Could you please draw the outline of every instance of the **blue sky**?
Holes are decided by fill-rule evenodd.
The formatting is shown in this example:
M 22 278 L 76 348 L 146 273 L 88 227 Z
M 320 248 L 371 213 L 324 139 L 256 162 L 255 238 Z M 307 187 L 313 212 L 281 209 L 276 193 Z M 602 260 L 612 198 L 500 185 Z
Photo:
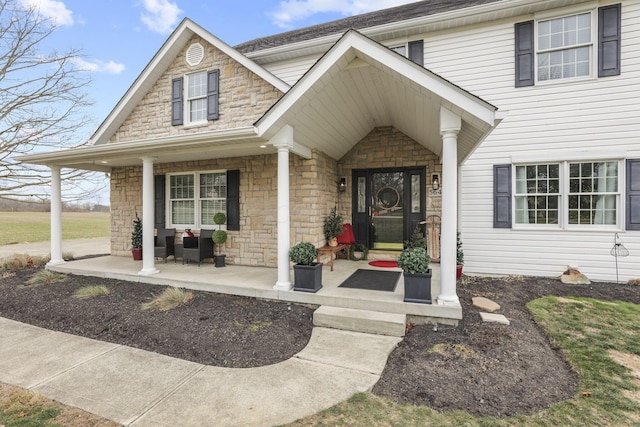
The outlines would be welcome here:
M 52 37 L 48 39 L 46 48 L 59 50 L 63 52 L 72 48 L 81 50 L 83 56 L 78 60 L 81 68 L 90 73 L 92 82 L 88 89 L 94 104 L 89 113 L 93 120 L 91 129 L 84 130 L 85 135 L 78 135 L 78 139 L 87 138 L 99 123 L 104 119 L 183 18 L 188 17 L 208 30 L 231 46 L 256 38 L 352 15 L 409 3 L 416 0 L 259 0 L 40 0 L 15 0 L 27 7 L 35 7 L 40 14 L 55 21 L 58 28 Z

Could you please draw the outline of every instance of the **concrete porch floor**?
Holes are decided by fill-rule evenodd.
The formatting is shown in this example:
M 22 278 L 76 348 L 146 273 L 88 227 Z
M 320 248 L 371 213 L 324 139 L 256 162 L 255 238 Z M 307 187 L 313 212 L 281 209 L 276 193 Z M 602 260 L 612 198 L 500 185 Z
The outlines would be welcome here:
M 150 276 L 138 275 L 143 263 L 127 257 L 105 256 L 94 258 L 77 260 L 50 267 L 51 270 L 63 273 L 117 279 L 159 285 L 181 287 L 189 289 L 298 303 L 304 303 L 409 315 L 412 322 L 426 322 L 455 323 L 462 318 L 462 311 L 460 307 L 441 306 L 434 304 L 403 303 L 404 286 L 402 274 L 394 292 L 389 292 L 342 288 L 337 287 L 358 269 L 366 269 L 392 271 L 402 271 L 398 269 L 387 269 L 370 266 L 367 261 L 350 261 L 342 259 L 334 261 L 334 272 L 327 266 L 323 267 L 322 288 L 316 294 L 294 291 L 280 291 L 272 289 L 277 280 L 277 270 L 273 268 L 228 265 L 223 268 L 215 268 L 211 263 L 203 263 L 200 267 L 193 263 L 183 265 L 179 258 L 177 264 L 170 258 L 166 264 L 162 261 L 156 262 L 156 268 L 161 272 Z M 432 264 L 432 296 L 438 296 L 440 281 L 440 271 L 439 264 Z M 292 268 L 291 281 L 295 279 Z

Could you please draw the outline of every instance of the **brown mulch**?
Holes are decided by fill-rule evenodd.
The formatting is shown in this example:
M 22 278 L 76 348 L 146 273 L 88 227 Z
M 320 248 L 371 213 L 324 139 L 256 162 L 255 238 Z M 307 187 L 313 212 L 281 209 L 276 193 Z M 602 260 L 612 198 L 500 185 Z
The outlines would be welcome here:
M 463 319 L 458 326 L 422 325 L 413 327 L 390 357 L 381 379 L 374 389 L 374 393 L 401 402 L 428 406 L 442 411 L 463 410 L 475 415 L 507 416 L 533 413 L 565 399 L 572 398 L 577 393 L 578 377 L 559 352 L 551 348 L 548 338 L 534 322 L 525 305 L 529 301 L 545 295 L 580 296 L 640 303 L 640 286 L 599 283 L 588 285 L 562 285 L 559 280 L 535 278 L 477 278 L 465 277 L 457 287 L 463 309 Z M 160 293 L 164 287 L 114 280 L 70 275 L 61 283 L 33 287 L 23 285 L 37 270 L 0 271 L 0 316 L 46 328 L 135 347 L 204 364 L 227 367 L 250 367 L 268 365 L 288 359 L 304 348 L 310 338 L 314 307 L 194 291 L 195 297 L 189 304 L 163 312 L 142 311 L 139 306 Z M 482 323 L 477 309 L 470 305 L 473 296 L 484 296 L 502 305 L 500 312 L 512 322 L 510 326 Z M 72 298 L 73 291 L 86 285 L 106 285 L 111 295 L 86 299 Z

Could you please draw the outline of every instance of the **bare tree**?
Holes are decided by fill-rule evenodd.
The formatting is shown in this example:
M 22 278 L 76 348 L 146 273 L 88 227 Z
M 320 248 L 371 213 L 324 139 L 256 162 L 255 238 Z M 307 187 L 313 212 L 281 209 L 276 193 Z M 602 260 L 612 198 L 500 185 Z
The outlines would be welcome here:
M 56 29 L 55 23 L 39 15 L 35 10 L 22 8 L 15 0 L 0 0 L 0 199 L 46 198 L 50 174 L 48 168 L 20 163 L 14 160 L 16 156 L 82 145 L 78 130 L 89 124 L 89 117 L 83 113 L 90 104 L 86 92 L 90 79 L 88 74 L 77 67 L 76 62 L 80 52 L 72 49 L 63 53 L 42 51 L 46 41 Z M 99 184 L 99 175 L 85 171 L 62 169 L 63 195 L 80 198 L 97 190 L 90 183 Z

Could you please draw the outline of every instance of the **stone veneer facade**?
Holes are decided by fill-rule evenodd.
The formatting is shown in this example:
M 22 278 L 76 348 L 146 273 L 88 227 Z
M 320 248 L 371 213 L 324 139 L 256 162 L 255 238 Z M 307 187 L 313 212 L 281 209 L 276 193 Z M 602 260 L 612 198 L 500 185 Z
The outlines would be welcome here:
M 347 223 L 351 220 L 351 171 L 355 169 L 427 166 L 427 185 L 430 186 L 430 175 L 442 171 L 437 156 L 394 128 L 384 127 L 375 129 L 346 154 L 339 162 L 316 150 L 312 151 L 312 159 L 304 159 L 296 155 L 290 154 L 290 199 L 291 245 L 304 240 L 321 247 L 325 242 L 323 231 L 324 219 L 335 204 Z M 158 175 L 176 172 L 186 172 L 204 170 L 240 170 L 240 231 L 230 231 L 224 250 L 230 264 L 276 267 L 277 263 L 277 154 L 225 159 L 217 159 L 154 165 L 154 174 Z M 132 223 L 136 213 L 142 214 L 142 166 L 113 169 L 111 177 L 111 246 L 113 255 L 129 255 Z M 428 212 L 440 212 L 440 197 L 427 196 Z M 338 176 L 348 176 L 348 188 L 343 194 L 337 191 Z
M 198 37 L 194 36 L 145 96 L 111 138 L 109 143 L 117 143 L 181 135 L 251 126 L 283 95 L 280 91 L 218 49 Z M 171 109 L 172 79 L 182 77 L 190 72 L 220 69 L 219 84 L 219 119 L 196 125 L 178 126 L 171 126 Z M 202 62 L 194 67 L 188 65 L 185 58 L 188 47 L 197 41 L 204 47 L 205 53 Z

